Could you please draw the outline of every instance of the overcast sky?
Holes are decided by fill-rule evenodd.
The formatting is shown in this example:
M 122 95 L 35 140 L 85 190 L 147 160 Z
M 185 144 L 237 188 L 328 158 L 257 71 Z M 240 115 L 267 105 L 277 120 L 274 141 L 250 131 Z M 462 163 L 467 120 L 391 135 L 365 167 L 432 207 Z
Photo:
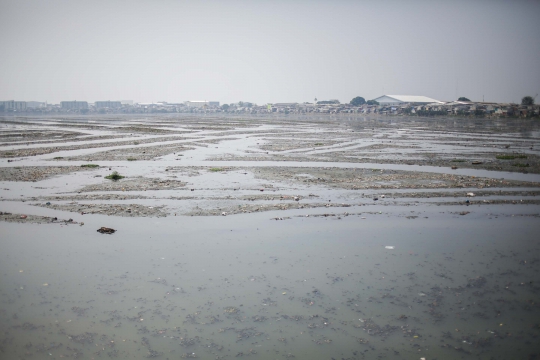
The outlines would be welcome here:
M 0 0 L 0 100 L 46 101 L 56 103 L 65 100 L 133 100 L 138 102 L 214 100 L 224 103 L 247 101 L 261 104 L 277 102 L 299 102 L 334 99 L 347 102 L 357 95 L 370 99 L 386 94 L 401 95 L 422 95 L 445 101 L 465 96 L 474 101 L 519 102 L 523 96 L 540 94 L 540 1 L 455 0 L 449 1 L 323 1 L 273 0 L 269 1 L 93 0 Z

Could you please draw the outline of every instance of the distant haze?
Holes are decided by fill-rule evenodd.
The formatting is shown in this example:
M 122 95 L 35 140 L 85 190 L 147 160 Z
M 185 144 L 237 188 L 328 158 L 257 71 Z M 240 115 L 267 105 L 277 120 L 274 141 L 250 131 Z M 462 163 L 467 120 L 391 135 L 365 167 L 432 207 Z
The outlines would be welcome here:
M 293 1 L 191 1 L 157 0 L 106 1 L 0 0 L 0 100 L 46 101 L 56 103 L 65 100 L 131 100 L 142 102 L 200 100 L 215 100 L 224 103 L 246 101 L 262 104 L 269 102 L 299 102 L 334 99 L 347 102 L 357 95 L 370 99 L 385 94 L 426 96 L 441 100 L 454 100 L 461 95 L 476 101 L 518 102 L 525 95 L 535 96 L 540 90 L 540 1 Z

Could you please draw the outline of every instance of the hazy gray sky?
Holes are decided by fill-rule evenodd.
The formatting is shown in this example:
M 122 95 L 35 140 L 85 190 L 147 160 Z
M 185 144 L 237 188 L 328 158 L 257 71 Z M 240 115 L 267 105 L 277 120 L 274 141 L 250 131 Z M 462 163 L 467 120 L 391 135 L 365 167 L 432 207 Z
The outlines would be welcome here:
M 140 102 L 200 100 L 215 100 L 225 103 L 247 101 L 263 104 L 269 102 L 298 102 L 333 99 L 347 102 L 357 95 L 370 99 L 384 94 L 423 95 L 440 100 L 455 100 L 459 95 L 478 101 L 518 102 L 522 96 L 540 94 L 540 1 L 477 1 L 473 0 L 421 1 L 270 1 L 90 0 L 12 0 L 0 0 L 0 100 L 32 100 L 56 103 L 63 100 L 132 100 Z

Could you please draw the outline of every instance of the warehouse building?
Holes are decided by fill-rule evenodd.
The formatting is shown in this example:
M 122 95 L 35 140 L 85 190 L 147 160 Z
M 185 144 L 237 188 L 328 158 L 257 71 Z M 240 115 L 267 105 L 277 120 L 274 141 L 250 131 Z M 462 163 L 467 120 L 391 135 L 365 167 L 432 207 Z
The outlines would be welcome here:
M 397 105 L 407 103 L 421 104 L 442 103 L 441 101 L 437 100 L 424 96 L 399 95 L 384 95 L 374 99 L 372 99 L 376 101 L 381 105 Z

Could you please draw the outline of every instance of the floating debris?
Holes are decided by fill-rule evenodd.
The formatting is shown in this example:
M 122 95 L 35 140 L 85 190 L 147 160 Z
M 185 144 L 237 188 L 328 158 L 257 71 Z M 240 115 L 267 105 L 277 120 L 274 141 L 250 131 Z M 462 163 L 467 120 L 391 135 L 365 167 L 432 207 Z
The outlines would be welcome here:
M 112 234 L 116 232 L 116 230 L 111 228 L 103 227 L 102 227 L 96 231 L 99 232 L 103 234 Z

